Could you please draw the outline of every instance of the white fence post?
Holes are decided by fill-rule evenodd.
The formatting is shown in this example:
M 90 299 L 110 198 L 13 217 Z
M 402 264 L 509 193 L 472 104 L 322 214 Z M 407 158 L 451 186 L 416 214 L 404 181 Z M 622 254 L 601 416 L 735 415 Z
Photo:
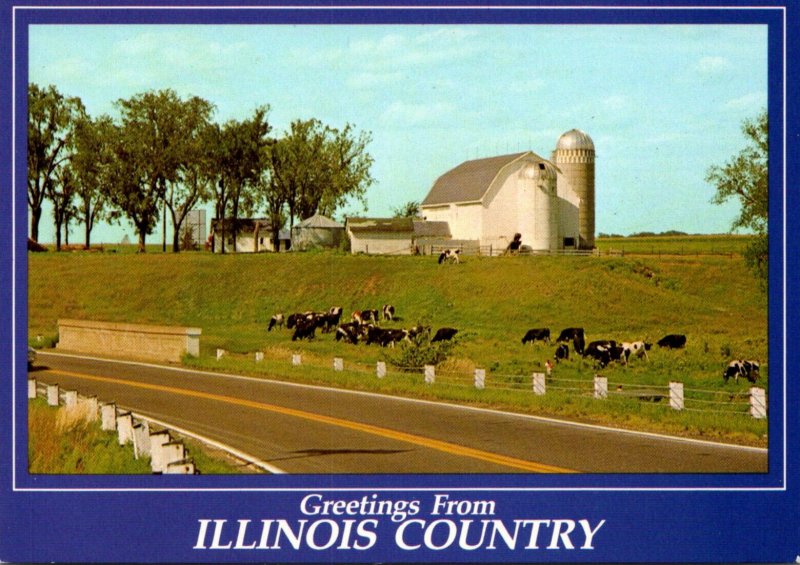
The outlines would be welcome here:
M 185 447 L 183 443 L 179 441 L 170 441 L 161 445 L 162 453 L 162 472 L 167 473 L 170 464 L 181 462 L 185 459 Z
M 112 431 L 116 430 L 116 407 L 114 403 L 109 403 L 107 404 L 102 404 L 101 409 L 101 429 L 105 431 Z
M 58 384 L 47 385 L 47 402 L 49 406 L 59 406 L 59 388 Z
M 762 419 L 767 418 L 767 410 L 765 389 L 757 387 L 750 387 L 750 414 L 753 418 Z
M 424 370 L 424 380 L 426 384 L 434 384 L 435 380 L 435 366 L 431 365 L 425 365 Z
M 386 366 L 385 362 L 381 361 L 378 361 L 376 367 L 377 378 L 383 378 L 385 377 L 387 373 Z
M 150 434 L 150 447 L 151 467 L 152 473 L 159 473 L 164 471 L 165 467 L 163 453 L 163 446 L 172 440 L 167 429 L 162 431 L 156 432 Z
M 480 369 L 476 368 L 474 372 L 474 384 L 476 389 L 483 390 L 485 387 L 485 369 Z
M 164 471 L 165 474 L 195 474 L 195 466 L 193 461 L 188 459 L 180 461 L 171 463 L 167 465 Z
M 133 425 L 133 437 L 134 457 L 137 459 L 143 455 L 149 456 L 151 443 L 150 439 L 149 422 L 145 420 Z
M 226 353 L 227 352 L 223 349 L 219 349 L 219 347 L 216 351 L 216 360 L 219 361 Z
M 255 353 L 255 362 L 259 363 L 263 361 L 264 359 L 264 352 L 263 352 L 260 351 Z
M 64 406 L 69 410 L 73 410 L 77 408 L 77 391 L 71 390 L 69 391 L 64 391 Z
M 537 395 L 544 395 L 546 392 L 546 388 L 545 373 L 532 373 L 532 380 L 533 392 Z
M 28 379 L 28 399 L 34 399 L 36 398 L 37 388 L 37 383 L 35 379 Z
M 117 416 L 117 428 L 119 445 L 123 445 L 133 441 L 133 418 L 131 412 L 125 412 Z
M 333 359 L 333 367 L 334 371 L 343 371 L 343 359 L 338 357 Z
M 608 383 L 607 378 L 599 375 L 594 376 L 594 399 L 606 399 L 608 394 Z
M 677 410 L 682 410 L 685 408 L 684 387 L 683 383 L 679 382 L 670 382 L 669 386 L 670 408 Z
M 297 366 L 301 365 L 301 355 L 299 354 L 292 354 L 292 365 Z

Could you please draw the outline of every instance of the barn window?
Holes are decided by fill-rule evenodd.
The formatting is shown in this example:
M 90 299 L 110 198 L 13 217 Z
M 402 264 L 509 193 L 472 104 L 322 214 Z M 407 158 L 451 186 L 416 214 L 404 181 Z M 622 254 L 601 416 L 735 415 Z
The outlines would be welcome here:
M 539 164 L 539 169 L 541 170 L 545 170 L 545 166 L 544 163 L 539 163 L 538 166 Z
M 259 244 L 262 245 L 264 244 L 264 239 L 262 236 L 259 240 Z
M 574 248 L 575 246 L 575 238 L 571 237 L 565 237 L 563 241 L 563 244 L 565 248 Z

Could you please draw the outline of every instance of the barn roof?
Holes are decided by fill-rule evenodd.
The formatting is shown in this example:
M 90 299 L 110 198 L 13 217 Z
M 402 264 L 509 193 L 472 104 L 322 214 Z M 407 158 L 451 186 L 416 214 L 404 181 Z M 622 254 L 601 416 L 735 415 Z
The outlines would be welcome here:
M 440 176 L 436 181 L 421 205 L 428 206 L 461 202 L 476 202 L 481 201 L 502 169 L 508 165 L 527 155 L 539 160 L 546 161 L 531 151 L 524 152 L 466 161 Z
M 408 232 L 410 235 L 414 230 L 412 218 L 346 218 L 347 228 L 353 233 L 383 233 L 387 232 L 398 233 Z
M 426 238 L 451 238 L 451 233 L 449 227 L 449 223 L 445 221 L 435 221 L 413 220 L 413 226 L 415 237 Z
M 327 217 L 320 214 L 314 214 L 314 215 L 295 224 L 294 228 L 344 228 L 343 225 Z

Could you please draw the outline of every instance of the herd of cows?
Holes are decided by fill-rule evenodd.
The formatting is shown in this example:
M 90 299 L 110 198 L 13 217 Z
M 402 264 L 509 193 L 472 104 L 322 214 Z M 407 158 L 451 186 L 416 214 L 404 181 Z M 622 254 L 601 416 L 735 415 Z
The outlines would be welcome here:
M 626 366 L 632 357 L 648 359 L 647 353 L 651 348 L 653 344 L 642 341 L 628 342 L 617 342 L 613 340 L 596 340 L 585 344 L 585 334 L 583 328 L 567 328 L 562 331 L 556 341 L 557 345 L 554 356 L 557 363 L 569 358 L 570 352 L 569 343 L 571 342 L 575 353 L 583 358 L 591 358 L 598 368 L 603 368 L 614 362 L 618 362 Z M 726 383 L 732 378 L 736 383 L 740 377 L 752 383 L 756 382 L 760 376 L 760 365 L 758 361 L 752 360 L 732 360 L 723 372 L 723 378 Z M 656 343 L 660 348 L 673 349 L 685 348 L 687 340 L 685 334 L 668 334 Z M 528 330 L 522 339 L 522 344 L 533 343 L 541 340 L 549 345 L 551 336 L 549 328 L 535 328 Z
M 380 321 L 392 321 L 396 319 L 394 306 L 386 303 L 380 311 L 376 309 L 366 309 L 353 312 L 349 322 L 341 323 L 342 307 L 335 306 L 324 312 L 306 311 L 285 316 L 281 313 L 273 315 L 266 330 L 284 326 L 288 329 L 293 330 L 292 341 L 304 339 L 314 339 L 317 330 L 327 334 L 335 331 L 335 340 L 355 344 L 362 342 L 368 345 L 377 344 L 384 347 L 392 346 L 401 341 L 411 341 L 421 336 L 430 337 L 431 327 L 419 325 L 406 329 L 382 328 L 378 325 Z M 454 328 L 445 327 L 437 330 L 430 342 L 432 343 L 451 340 L 459 331 Z
M 380 309 L 366 309 L 353 312 L 349 322 L 341 322 L 343 309 L 337 305 L 324 312 L 307 311 L 284 316 L 281 312 L 271 317 L 267 332 L 277 327 L 293 330 L 292 341 L 304 339 L 313 340 L 317 330 L 326 333 L 335 332 L 335 340 L 353 344 L 364 343 L 368 345 L 377 344 L 384 347 L 393 346 L 398 342 L 415 340 L 421 336 L 430 337 L 431 327 L 419 325 L 406 329 L 380 328 L 379 322 L 396 320 L 394 305 L 386 304 Z M 554 353 L 556 363 L 570 359 L 570 343 L 575 354 L 584 359 L 591 359 L 597 368 L 603 368 L 613 363 L 628 364 L 632 358 L 647 360 L 652 344 L 644 341 L 620 342 L 613 340 L 597 340 L 586 343 L 584 328 L 572 327 L 561 331 L 555 342 L 557 346 Z M 754 360 L 732 360 L 723 371 L 723 378 L 726 383 L 732 378 L 737 383 L 740 377 L 754 384 L 759 379 L 760 363 Z M 523 345 L 540 341 L 549 345 L 551 341 L 550 328 L 535 328 L 527 331 L 521 340 Z M 668 349 L 683 349 L 688 339 L 682 334 L 668 334 L 656 342 L 657 347 Z M 444 327 L 437 330 L 430 343 L 451 340 L 458 332 L 456 328 Z

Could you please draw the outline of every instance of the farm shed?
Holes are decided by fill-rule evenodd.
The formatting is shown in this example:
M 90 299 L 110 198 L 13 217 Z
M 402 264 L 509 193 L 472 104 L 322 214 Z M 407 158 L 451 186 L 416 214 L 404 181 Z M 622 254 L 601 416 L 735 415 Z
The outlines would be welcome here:
M 292 241 L 292 248 L 299 251 L 311 249 L 328 248 L 338 248 L 343 240 L 345 232 L 345 226 L 329 218 L 319 214 L 315 214 L 293 226 L 291 231 Z
M 451 239 L 450 229 L 447 222 L 431 222 L 407 217 L 405 218 L 347 218 L 347 234 L 351 241 L 351 253 L 388 254 L 411 254 L 423 252 L 432 245 L 443 246 L 448 244 Z
M 219 219 L 212 220 L 209 238 L 211 242 L 211 252 L 222 253 L 222 238 L 224 234 L 226 252 L 249 253 L 276 251 L 272 239 L 272 232 L 269 220 L 264 218 L 250 218 L 233 220 L 229 218 L 223 222 Z M 279 247 L 277 251 L 287 251 L 291 245 L 288 230 L 279 230 Z M 236 232 L 236 249 L 233 248 L 233 240 L 234 228 Z

